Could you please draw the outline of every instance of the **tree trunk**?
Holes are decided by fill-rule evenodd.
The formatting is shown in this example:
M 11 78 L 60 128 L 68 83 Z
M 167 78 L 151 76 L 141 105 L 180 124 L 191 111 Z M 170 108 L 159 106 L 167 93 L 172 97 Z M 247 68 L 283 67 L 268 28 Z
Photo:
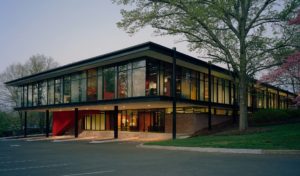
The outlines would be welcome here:
M 239 122 L 239 130 L 242 131 L 246 130 L 248 126 L 248 119 L 247 115 L 248 111 L 247 107 L 248 102 L 247 89 L 247 84 L 248 86 L 245 75 L 243 77 L 241 74 L 240 78 L 239 91 L 240 102 L 239 109 L 240 113 Z
M 239 104 L 240 113 L 239 124 L 239 130 L 242 131 L 246 130 L 248 126 L 248 121 L 247 115 L 248 111 L 247 107 L 248 101 L 247 102 L 248 94 L 247 92 L 248 86 L 247 68 L 247 64 L 246 43 L 246 35 L 247 37 L 246 30 L 246 26 L 247 16 L 248 14 L 247 9 L 248 9 L 246 1 L 240 1 L 241 11 L 241 16 L 239 20 L 239 30 L 240 52 L 240 56 L 239 60 L 240 60 L 239 81 L 239 95 L 240 99 Z

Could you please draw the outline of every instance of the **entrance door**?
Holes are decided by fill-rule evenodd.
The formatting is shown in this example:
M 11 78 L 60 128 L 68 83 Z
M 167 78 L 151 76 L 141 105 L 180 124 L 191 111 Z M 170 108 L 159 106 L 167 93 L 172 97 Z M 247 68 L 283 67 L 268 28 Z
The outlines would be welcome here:
M 119 123 L 118 127 L 122 130 L 120 131 L 138 131 L 139 129 L 139 125 L 138 114 L 136 110 L 123 110 L 118 113 L 118 119 Z
M 153 111 L 149 113 L 151 114 L 150 118 L 151 116 L 150 123 L 150 127 L 149 131 L 158 132 L 164 132 L 165 123 L 164 112 L 162 111 Z

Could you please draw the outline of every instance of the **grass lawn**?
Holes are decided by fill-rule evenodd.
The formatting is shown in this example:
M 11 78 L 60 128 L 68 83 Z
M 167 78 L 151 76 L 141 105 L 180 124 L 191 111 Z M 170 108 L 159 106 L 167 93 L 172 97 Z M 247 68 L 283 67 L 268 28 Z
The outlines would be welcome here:
M 185 139 L 180 139 L 164 141 L 156 142 L 150 142 L 145 144 L 148 145 L 174 146 L 197 147 L 205 147 L 228 148 L 238 148 L 261 149 L 296 149 L 300 150 L 300 123 L 295 123 L 293 124 L 287 124 L 274 126 L 270 126 L 262 127 L 262 130 L 251 131 L 240 134 L 219 134 L 203 136 L 199 136 Z

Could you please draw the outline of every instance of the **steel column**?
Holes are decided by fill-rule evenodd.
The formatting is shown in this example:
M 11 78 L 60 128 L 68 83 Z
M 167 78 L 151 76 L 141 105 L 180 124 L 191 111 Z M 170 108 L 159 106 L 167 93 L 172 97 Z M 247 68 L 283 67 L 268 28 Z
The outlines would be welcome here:
M 78 114 L 79 116 L 78 108 L 75 108 L 74 117 L 74 137 L 77 138 L 78 136 Z
M 114 106 L 114 111 L 113 115 L 114 119 L 114 138 L 117 139 L 118 137 L 118 106 Z
M 211 121 L 212 121 L 211 106 L 211 92 L 212 94 L 211 87 L 212 89 L 211 84 L 211 63 L 209 60 L 208 64 L 209 62 L 208 75 L 208 130 L 211 130 L 212 128 Z
M 27 111 L 24 111 L 24 137 L 27 137 Z
M 173 48 L 173 54 L 172 63 L 173 61 L 172 70 L 172 109 L 173 107 L 172 116 L 173 114 L 172 123 L 172 138 L 175 139 L 176 139 L 176 48 Z
M 277 90 L 277 109 L 280 109 L 280 103 L 279 90 Z
M 46 110 L 46 137 L 49 137 L 49 130 L 50 132 L 49 127 L 50 129 L 49 120 L 49 110 Z

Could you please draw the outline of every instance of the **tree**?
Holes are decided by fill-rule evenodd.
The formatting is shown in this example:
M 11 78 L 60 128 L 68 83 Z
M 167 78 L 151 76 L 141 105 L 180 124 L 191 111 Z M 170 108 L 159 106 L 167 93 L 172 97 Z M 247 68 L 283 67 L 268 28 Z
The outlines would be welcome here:
M 297 34 L 294 38 L 293 42 L 295 45 L 295 50 L 292 50 L 293 54 L 290 55 L 286 57 L 286 55 L 279 55 L 283 58 L 283 64 L 271 71 L 261 77 L 260 80 L 262 82 L 270 83 L 277 86 L 291 86 L 292 89 L 295 94 L 298 94 L 298 97 L 294 99 L 296 106 L 300 106 L 300 31 L 299 33 L 300 28 L 298 28 Z M 296 25 L 300 26 L 300 12 L 299 10 L 297 16 L 293 19 L 289 20 L 289 25 Z
M 5 69 L 5 71 L 0 74 L 0 111 L 12 112 L 13 108 L 17 103 L 18 99 L 17 92 L 18 92 L 16 87 L 7 86 L 4 84 L 5 82 L 29 75 L 41 72 L 58 66 L 58 64 L 53 58 L 44 56 L 45 55 L 38 54 L 30 57 L 28 61 L 25 62 L 25 64 L 17 63 L 18 64 L 13 64 L 9 66 Z M 20 121 L 22 123 L 21 115 L 19 113 Z
M 181 35 L 189 44 L 190 50 L 205 51 L 210 58 L 215 62 L 221 62 L 227 64 L 228 68 L 238 75 L 239 87 L 239 109 L 240 113 L 239 126 L 240 130 L 245 130 L 247 127 L 247 90 L 250 79 L 254 77 L 257 72 L 275 65 L 273 58 L 273 54 L 279 49 L 289 47 L 289 42 L 294 31 L 293 27 L 286 25 L 286 18 L 290 18 L 295 10 L 299 7 L 299 0 L 287 0 L 283 1 L 275 0 L 188 0 L 184 1 L 180 0 L 112 0 L 119 5 L 134 5 L 134 7 L 128 10 L 121 9 L 121 13 L 124 18 L 116 25 L 132 35 L 145 26 L 149 25 L 155 29 L 155 32 L 161 35 Z
M 291 86 L 292 89 L 295 94 L 300 92 L 300 52 L 297 52 L 289 56 L 284 60 L 283 64 L 278 67 L 277 68 L 262 76 L 260 79 L 261 82 L 270 83 L 271 83 L 276 86 L 284 87 Z

